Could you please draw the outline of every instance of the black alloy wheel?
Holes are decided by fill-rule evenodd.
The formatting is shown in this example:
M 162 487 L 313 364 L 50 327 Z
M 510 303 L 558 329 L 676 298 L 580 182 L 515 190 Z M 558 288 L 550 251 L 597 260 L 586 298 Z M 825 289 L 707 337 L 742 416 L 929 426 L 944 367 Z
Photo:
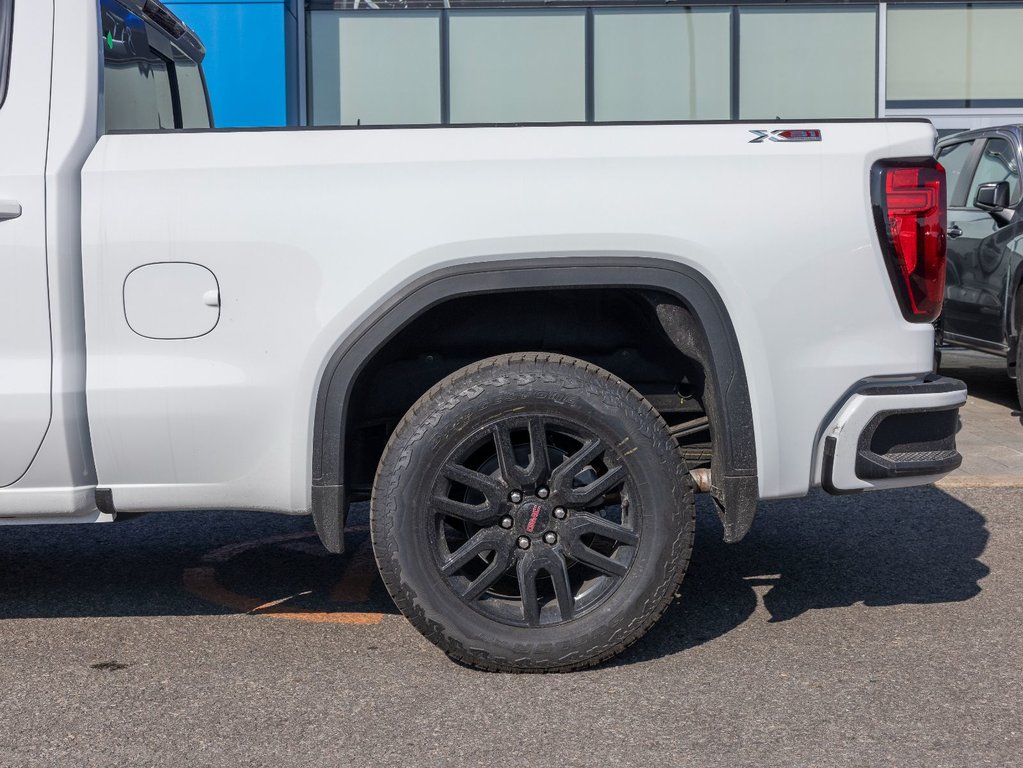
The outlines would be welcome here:
M 616 451 L 597 435 L 575 424 L 537 414 L 514 413 L 497 418 L 466 439 L 440 469 L 438 483 L 430 501 L 434 513 L 436 565 L 450 587 L 468 606 L 501 623 L 533 627 L 570 621 L 599 605 L 626 578 L 640 543 L 642 514 L 633 507 L 625 469 Z
M 693 532 L 693 493 L 685 463 L 663 420 L 642 396 L 607 372 L 572 358 L 535 353 L 492 358 L 457 372 L 422 397 L 396 428 L 380 462 L 371 507 L 373 543 L 383 580 L 399 608 L 422 633 L 456 659 L 484 669 L 515 671 L 560 671 L 590 666 L 618 653 L 641 636 L 669 605 L 688 564 Z

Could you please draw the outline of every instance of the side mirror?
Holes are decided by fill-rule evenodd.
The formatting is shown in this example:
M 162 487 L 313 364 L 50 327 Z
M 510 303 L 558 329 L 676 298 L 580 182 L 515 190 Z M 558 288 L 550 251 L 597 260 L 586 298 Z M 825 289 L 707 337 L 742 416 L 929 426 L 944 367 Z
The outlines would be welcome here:
M 1010 191 L 1008 182 L 1002 181 L 1000 182 L 986 183 L 979 186 L 974 201 L 974 207 L 990 212 L 1000 212 L 1009 206 L 1009 195 Z

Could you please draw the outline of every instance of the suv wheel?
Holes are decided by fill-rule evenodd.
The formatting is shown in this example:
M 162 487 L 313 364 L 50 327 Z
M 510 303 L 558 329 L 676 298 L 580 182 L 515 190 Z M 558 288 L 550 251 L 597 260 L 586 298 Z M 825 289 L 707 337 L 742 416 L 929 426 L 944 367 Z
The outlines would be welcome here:
M 425 394 L 400 422 L 384 452 L 374 484 L 370 515 L 373 544 L 383 580 L 398 607 L 420 632 L 455 659 L 488 671 L 566 671 L 594 665 L 622 651 L 646 632 L 670 604 L 688 565 L 694 530 L 693 489 L 684 460 L 663 419 L 639 393 L 608 372 L 570 357 L 532 353 L 495 357 L 460 370 Z

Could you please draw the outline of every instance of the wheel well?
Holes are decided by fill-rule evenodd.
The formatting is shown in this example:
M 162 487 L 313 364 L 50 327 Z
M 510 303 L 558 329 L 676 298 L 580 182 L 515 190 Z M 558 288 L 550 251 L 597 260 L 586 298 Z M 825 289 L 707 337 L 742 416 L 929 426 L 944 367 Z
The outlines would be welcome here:
M 376 352 L 356 378 L 346 412 L 345 481 L 349 500 L 368 498 L 376 468 L 390 434 L 409 408 L 433 385 L 468 364 L 499 354 L 518 352 L 556 352 L 587 361 L 615 374 L 645 395 L 672 427 L 704 416 L 703 401 L 706 378 L 702 362 L 680 350 L 666 335 L 655 309 L 657 302 L 671 300 L 638 288 L 569 288 L 516 291 L 455 297 L 438 304 L 411 321 Z M 707 433 L 688 437 L 691 463 L 705 466 L 711 449 Z
M 735 330 L 721 297 L 711 282 L 695 268 L 654 254 L 534 257 L 447 266 L 419 277 L 382 302 L 360 325 L 348 332 L 325 365 L 315 406 L 311 487 L 313 520 L 324 544 L 330 551 L 343 552 L 343 520 L 349 501 L 367 496 L 385 440 L 410 405 L 444 376 L 473 361 L 500 353 L 530 351 L 559 352 L 605 367 L 644 393 L 673 426 L 705 416 L 704 425 L 685 425 L 682 443 L 706 441 L 698 457 L 711 463 L 710 489 L 723 522 L 726 541 L 740 541 L 752 524 L 758 498 L 757 456 L 750 391 Z

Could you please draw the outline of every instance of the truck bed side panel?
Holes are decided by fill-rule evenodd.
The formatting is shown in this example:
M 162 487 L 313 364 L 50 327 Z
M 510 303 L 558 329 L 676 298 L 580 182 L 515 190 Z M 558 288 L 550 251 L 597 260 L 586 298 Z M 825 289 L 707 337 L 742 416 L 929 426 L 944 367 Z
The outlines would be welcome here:
M 99 483 L 114 487 L 118 508 L 250 508 L 297 512 L 308 511 L 313 410 L 324 364 L 347 333 L 403 285 L 440 266 L 485 260 L 631 253 L 687 263 L 706 276 L 724 300 L 739 340 L 752 397 L 761 497 L 801 495 L 810 483 L 815 445 L 824 418 L 849 387 L 865 377 L 921 373 L 932 366 L 932 328 L 903 321 L 880 252 L 869 205 L 868 176 L 871 163 L 884 157 L 929 155 L 934 141 L 931 126 L 915 122 L 821 123 L 822 142 L 751 142 L 753 124 L 217 132 L 117 135 L 102 138 L 83 172 L 83 246 L 89 355 L 88 402 Z M 142 264 L 190 261 L 214 273 L 221 298 L 219 323 L 206 336 L 174 340 L 143 338 L 125 322 L 125 277 Z

